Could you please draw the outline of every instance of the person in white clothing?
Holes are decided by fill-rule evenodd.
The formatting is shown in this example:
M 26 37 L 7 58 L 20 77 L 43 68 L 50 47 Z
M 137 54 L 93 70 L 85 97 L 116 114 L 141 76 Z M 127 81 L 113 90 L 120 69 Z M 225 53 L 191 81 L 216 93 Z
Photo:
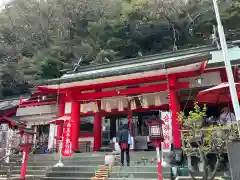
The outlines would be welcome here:
M 222 124 L 230 124 L 234 122 L 235 120 L 236 122 L 236 118 L 234 114 L 234 113 L 231 112 L 229 107 L 224 107 L 221 112 L 219 119 L 219 123 Z

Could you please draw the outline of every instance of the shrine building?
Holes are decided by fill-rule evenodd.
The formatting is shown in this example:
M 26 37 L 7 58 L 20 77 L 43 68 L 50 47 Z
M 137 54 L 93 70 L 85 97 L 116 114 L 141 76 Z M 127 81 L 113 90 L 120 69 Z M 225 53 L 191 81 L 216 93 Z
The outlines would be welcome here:
M 130 148 L 133 150 L 145 149 L 149 148 L 147 120 L 153 116 L 160 117 L 161 112 L 170 112 L 171 116 L 172 144 L 174 149 L 181 149 L 181 144 L 177 114 L 182 110 L 189 107 L 195 99 L 197 93 L 201 90 L 227 81 L 222 55 L 220 50 L 213 46 L 200 47 L 173 52 L 152 55 L 123 60 L 114 61 L 109 63 L 96 66 L 79 66 L 76 72 L 68 73 L 57 79 L 52 79 L 40 81 L 34 83 L 35 89 L 30 98 L 21 98 L 14 114 L 14 115 L 3 114 L 0 121 L 7 117 L 23 122 L 28 126 L 34 127 L 36 131 L 41 131 L 48 135 L 49 148 L 54 148 L 56 144 L 54 136 L 59 141 L 63 136 L 63 123 L 50 123 L 60 117 L 71 120 L 71 142 L 73 151 L 79 151 L 81 142 L 86 141 L 91 142 L 91 147 L 93 151 L 98 151 L 102 148 L 107 147 L 113 142 L 121 125 L 128 123 L 130 129 L 130 133 L 134 140 L 134 145 Z M 235 43 L 229 43 L 229 55 L 228 57 L 232 64 L 236 79 L 238 82 L 238 65 L 240 61 L 240 49 Z

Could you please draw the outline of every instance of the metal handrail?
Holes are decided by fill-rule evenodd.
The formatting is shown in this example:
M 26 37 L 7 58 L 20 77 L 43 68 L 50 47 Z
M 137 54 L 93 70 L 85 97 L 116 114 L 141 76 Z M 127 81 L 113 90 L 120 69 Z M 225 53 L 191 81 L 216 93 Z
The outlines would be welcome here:
M 4 156 L 5 157 L 0 158 L 0 164 L 1 166 L 1 162 L 5 160 L 7 158 L 14 154 L 13 152 L 12 153 Z M 13 148 L 13 151 L 16 150 L 18 150 L 18 148 Z
M 7 155 L 6 155 L 0 159 L 0 165 L 4 163 L 1 162 L 3 161 L 7 158 L 15 154 L 13 151 L 16 150 L 20 150 L 19 147 L 17 148 L 13 148 L 12 153 Z M 29 153 L 29 154 L 33 154 L 36 149 L 43 146 L 46 142 L 48 139 L 47 137 L 41 144 L 33 148 Z M 37 144 L 39 141 L 36 143 Z
M 37 146 L 34 147 L 29 153 L 29 154 L 33 154 L 35 150 L 43 146 L 43 144 L 44 146 L 47 141 L 48 141 L 48 137 L 45 137 L 45 138 L 41 144 Z M 38 143 L 40 141 L 39 139 Z M 36 142 L 36 144 L 37 144 L 37 143 Z
M 7 169 L 6 176 L 8 180 L 10 178 L 12 174 L 12 170 L 13 164 L 9 164 L 9 168 Z M 31 152 L 28 154 L 31 154 L 38 148 L 44 145 L 48 139 L 46 138 L 41 144 L 33 148 Z M 2 158 L 0 160 L 0 166 L 4 164 L 5 163 L 3 163 L 5 159 L 13 155 L 14 153 L 15 152 L 10 153 L 12 154 L 6 155 Z M 22 161 L 20 160 L 18 160 L 17 159 L 16 164 L 18 164 Z M 15 148 L 13 149 L 19 150 L 19 148 Z M 38 143 L 37 141 L 36 145 Z

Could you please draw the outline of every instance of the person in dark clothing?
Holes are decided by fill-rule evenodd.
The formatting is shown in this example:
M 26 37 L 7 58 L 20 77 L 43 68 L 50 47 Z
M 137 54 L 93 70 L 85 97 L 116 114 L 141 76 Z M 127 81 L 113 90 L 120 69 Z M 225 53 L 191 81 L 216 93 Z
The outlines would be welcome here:
M 119 135 L 118 133 L 119 138 L 118 136 L 118 142 L 121 149 L 121 163 L 123 167 L 124 165 L 124 152 L 126 152 L 126 156 L 127 166 L 131 165 L 130 164 L 130 158 L 129 151 L 131 142 L 130 141 L 130 136 L 129 131 L 128 124 L 124 124 L 120 130 Z

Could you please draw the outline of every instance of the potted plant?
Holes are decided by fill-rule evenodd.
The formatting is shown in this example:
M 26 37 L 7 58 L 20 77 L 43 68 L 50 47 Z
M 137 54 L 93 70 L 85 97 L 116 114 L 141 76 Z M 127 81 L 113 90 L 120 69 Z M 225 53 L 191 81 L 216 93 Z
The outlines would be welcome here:
M 226 151 L 226 144 L 234 139 L 238 135 L 237 130 L 236 132 L 237 127 L 233 127 L 218 125 L 212 125 L 205 127 L 203 127 L 204 118 L 206 117 L 206 106 L 200 107 L 197 102 L 195 102 L 193 111 L 190 112 L 187 116 L 182 112 L 179 113 L 178 118 L 179 121 L 182 125 L 181 135 L 182 143 L 182 148 L 184 153 L 188 158 L 190 163 L 191 161 L 191 157 L 194 156 L 199 158 L 199 163 L 197 164 L 201 173 L 202 180 L 214 180 L 217 172 L 220 167 L 221 163 L 224 159 L 223 160 L 223 156 Z M 210 167 L 209 161 L 207 155 L 214 152 L 216 156 L 216 161 L 214 167 Z M 195 169 L 191 167 L 191 162 L 188 166 L 189 173 L 194 180 L 196 175 L 195 172 L 194 174 Z
M 188 132 L 190 132 L 195 131 L 192 133 L 190 133 L 188 138 L 191 138 L 193 142 L 194 141 L 199 141 L 202 136 L 201 129 L 203 125 L 204 121 L 204 119 L 206 116 L 206 105 L 202 106 L 204 107 L 202 109 L 198 104 L 198 102 L 195 102 L 194 105 L 194 109 L 191 111 L 190 111 L 188 116 L 185 115 L 184 112 L 181 111 L 178 116 L 178 120 L 184 130 L 192 130 Z

